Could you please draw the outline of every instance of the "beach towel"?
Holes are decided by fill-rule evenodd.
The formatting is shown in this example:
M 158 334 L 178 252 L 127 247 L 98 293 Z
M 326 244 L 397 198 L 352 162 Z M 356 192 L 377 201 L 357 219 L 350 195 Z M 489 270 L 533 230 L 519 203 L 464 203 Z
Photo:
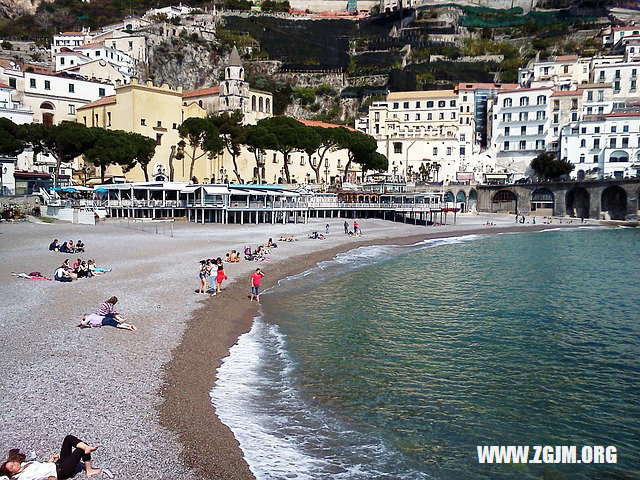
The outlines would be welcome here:
M 96 267 L 92 270 L 95 272 L 102 273 L 106 273 L 111 272 L 112 269 L 110 267 L 109 269 L 100 267 Z
M 48 277 L 44 277 L 40 272 L 33 272 L 29 274 L 23 272 L 19 273 L 13 273 L 12 271 L 11 275 L 20 278 L 29 280 L 40 281 L 44 280 L 49 281 L 53 280 L 52 279 Z M 34 275 L 36 273 L 39 275 Z

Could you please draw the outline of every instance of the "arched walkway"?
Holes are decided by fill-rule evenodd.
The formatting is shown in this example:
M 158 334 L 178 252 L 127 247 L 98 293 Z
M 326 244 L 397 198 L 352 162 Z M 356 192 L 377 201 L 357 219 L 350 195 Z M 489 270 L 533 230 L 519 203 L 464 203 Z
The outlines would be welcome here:
M 577 187 L 566 193 L 566 211 L 569 216 L 579 218 L 589 218 L 589 214 L 590 196 L 587 190 L 581 187 Z
M 444 202 L 447 203 L 454 203 L 455 201 L 455 197 L 452 191 L 447 191 L 444 196 Z
M 469 191 L 468 202 L 468 211 L 473 211 L 477 209 L 477 199 L 478 197 L 477 192 L 474 188 Z
M 554 194 L 548 188 L 538 188 L 532 193 L 531 204 L 531 214 L 541 216 L 553 216 L 555 204 Z
M 492 204 L 491 211 L 495 213 L 496 212 L 500 212 L 517 213 L 517 197 L 512 191 L 508 190 L 500 190 L 495 193 L 492 199 Z
M 602 192 L 601 199 L 601 211 L 607 214 L 611 220 L 624 220 L 626 216 L 627 202 L 627 195 L 624 189 L 619 186 L 612 186 L 607 188 Z
M 467 208 L 466 201 L 467 199 L 466 194 L 463 190 L 459 190 L 456 196 L 456 203 L 462 213 L 466 212 L 466 206 Z

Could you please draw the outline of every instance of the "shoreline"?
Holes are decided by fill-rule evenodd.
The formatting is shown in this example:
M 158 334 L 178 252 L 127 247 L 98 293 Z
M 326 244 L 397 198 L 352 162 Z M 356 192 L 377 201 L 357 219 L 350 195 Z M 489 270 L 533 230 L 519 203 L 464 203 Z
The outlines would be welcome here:
M 217 369 L 241 335 L 250 331 L 254 319 L 259 313 L 258 304 L 249 301 L 249 279 L 232 281 L 227 287 L 224 294 L 214 301 L 208 299 L 194 312 L 178 345 L 171 353 L 171 360 L 162 367 L 163 379 L 160 395 L 162 400 L 157 408 L 161 425 L 174 433 L 182 444 L 181 459 L 204 479 L 254 479 L 237 440 L 229 428 L 219 420 L 209 394 L 217 379 Z M 365 246 L 378 245 L 408 245 L 425 240 L 487 234 L 536 232 L 547 230 L 584 228 L 588 225 L 525 224 L 521 225 L 463 229 L 452 231 L 427 232 L 393 238 L 377 238 L 340 245 L 327 250 L 294 256 L 268 265 L 262 285 L 264 290 L 277 284 L 279 280 L 306 271 L 322 261 L 333 259 L 336 255 Z

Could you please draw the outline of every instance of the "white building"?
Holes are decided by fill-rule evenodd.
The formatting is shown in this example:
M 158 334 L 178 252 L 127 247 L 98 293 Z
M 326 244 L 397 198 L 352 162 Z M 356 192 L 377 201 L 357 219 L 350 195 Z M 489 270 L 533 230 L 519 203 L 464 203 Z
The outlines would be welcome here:
M 603 45 L 611 48 L 615 48 L 619 43 L 622 40 L 626 37 L 636 36 L 640 36 L 640 26 L 631 25 L 633 26 L 618 26 L 610 28 L 609 31 L 605 32 L 602 38 Z
M 146 19 L 152 19 L 152 17 L 161 16 L 165 16 L 169 19 L 182 16 L 191 13 L 194 9 L 187 6 L 183 6 L 181 3 L 177 6 L 170 6 L 148 10 L 143 17 Z
M 556 87 L 560 89 L 571 89 L 583 83 L 589 82 L 590 78 L 590 66 L 591 58 L 582 58 L 575 55 L 556 56 L 556 57 L 546 60 L 540 60 L 532 59 L 526 67 L 519 69 L 519 81 L 520 85 L 527 88 L 548 87 Z
M 588 117 L 581 121 L 572 123 L 562 128 L 560 156 L 575 165 L 575 169 L 571 174 L 572 178 L 582 179 L 586 176 L 597 178 L 614 178 L 635 177 L 640 171 L 640 112 L 628 112 L 624 113 L 613 113 Z
M 12 96 L 15 91 L 15 89 L 6 84 L 0 83 L 0 118 L 6 118 L 17 124 L 25 124 L 33 122 L 33 113 L 31 109 L 12 99 Z
M 64 47 L 71 50 L 90 42 L 92 37 L 91 36 L 88 29 L 83 29 L 83 31 L 77 32 L 70 31 L 61 33 L 53 36 L 51 47 L 51 53 L 52 57 L 57 53 L 59 53 Z
M 592 77 L 590 81 L 600 83 L 611 83 L 613 87 L 613 97 L 614 101 L 624 101 L 640 97 L 638 90 L 638 73 L 640 70 L 640 62 L 636 60 L 636 57 L 630 58 L 624 55 L 608 55 L 606 56 L 594 57 L 592 61 Z
M 502 91 L 497 93 L 495 102 L 490 101 L 491 140 L 493 149 L 496 153 L 496 163 L 513 172 L 525 173 L 532 159 L 543 152 L 551 149 L 554 138 L 551 127 L 551 97 L 554 91 L 550 88 L 542 87 L 538 88 L 522 88 L 509 91 Z
M 458 93 L 448 90 L 430 91 L 397 92 L 388 94 L 386 100 L 375 102 L 370 106 L 368 116 L 356 123 L 357 128 L 374 137 L 378 143 L 378 151 L 389 159 L 389 168 L 388 173 L 400 179 L 412 179 L 416 178 L 432 181 L 456 181 L 458 172 L 469 172 L 473 154 L 474 136 L 473 111 L 466 112 L 466 105 L 461 113 Z

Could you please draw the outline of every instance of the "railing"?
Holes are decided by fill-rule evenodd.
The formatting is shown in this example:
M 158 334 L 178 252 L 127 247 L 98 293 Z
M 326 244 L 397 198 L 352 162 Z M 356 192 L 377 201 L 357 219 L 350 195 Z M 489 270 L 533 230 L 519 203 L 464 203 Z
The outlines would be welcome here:
M 78 208 L 85 207 L 89 208 L 98 207 L 102 207 L 106 206 L 106 201 L 99 200 L 81 199 L 50 199 L 45 203 L 49 206 L 55 207 L 72 208 Z
M 310 208 L 319 209 L 365 209 L 386 210 L 409 211 L 422 211 L 437 210 L 441 208 L 440 203 L 357 203 L 330 202 L 311 202 L 309 205 Z
M 184 207 L 188 206 L 187 202 L 183 200 L 142 200 L 132 199 L 114 200 L 111 199 L 105 202 L 105 205 L 109 207 L 126 207 L 159 208 Z

